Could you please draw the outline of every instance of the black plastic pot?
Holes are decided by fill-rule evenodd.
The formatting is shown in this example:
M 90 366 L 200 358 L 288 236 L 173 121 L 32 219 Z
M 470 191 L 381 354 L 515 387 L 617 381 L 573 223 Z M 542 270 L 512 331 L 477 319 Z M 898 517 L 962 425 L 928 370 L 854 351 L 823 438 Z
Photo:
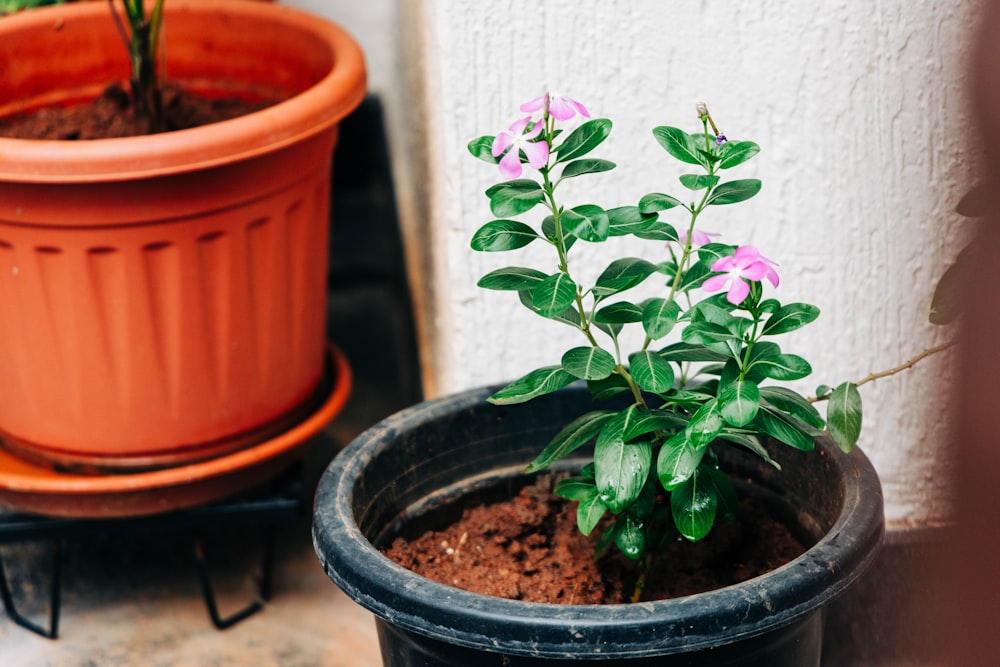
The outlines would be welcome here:
M 874 559 L 884 528 L 881 487 L 869 460 L 859 451 L 846 456 L 833 446 L 805 454 L 782 445 L 772 453 L 784 469 L 779 473 L 736 447 L 719 448 L 723 466 L 736 477 L 753 481 L 744 486 L 784 504 L 796 531 L 812 536 L 816 544 L 793 562 L 762 576 L 711 592 L 669 600 L 623 605 L 557 605 L 514 601 L 476 594 L 431 581 L 393 563 L 377 550 L 402 532 L 411 533 L 444 523 L 465 503 L 498 493 L 508 494 L 524 480 L 520 470 L 564 423 L 593 407 L 584 388 L 573 387 L 524 404 L 502 408 L 485 403 L 490 390 L 475 390 L 423 403 L 384 420 L 355 439 L 328 467 L 317 490 L 313 530 L 315 549 L 329 577 L 352 598 L 375 614 L 385 666 L 555 666 L 583 660 L 611 660 L 617 665 L 744 667 L 818 667 L 823 633 L 823 607 L 853 584 Z

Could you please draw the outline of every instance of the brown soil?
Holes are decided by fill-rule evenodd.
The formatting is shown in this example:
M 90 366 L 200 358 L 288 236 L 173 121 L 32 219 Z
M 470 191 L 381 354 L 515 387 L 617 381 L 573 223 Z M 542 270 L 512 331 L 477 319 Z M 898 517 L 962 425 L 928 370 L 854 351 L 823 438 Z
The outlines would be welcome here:
M 551 480 L 542 480 L 508 501 L 485 505 L 466 510 L 459 521 L 443 530 L 427 532 L 411 542 L 398 537 L 384 553 L 396 562 L 425 577 L 463 589 L 497 597 L 528 601 L 573 604 L 611 604 L 629 601 L 637 576 L 636 565 L 616 552 L 594 563 L 594 543 L 600 528 L 586 538 L 576 528 L 575 504 L 550 495 Z M 655 557 L 644 590 L 643 600 L 665 599 L 711 590 L 749 579 L 785 564 L 806 550 L 784 525 L 775 519 L 762 501 L 748 494 L 740 502 L 737 521 L 731 524 L 719 523 L 705 540 L 693 543 L 679 537 Z
M 26 115 L 0 119 L 0 137 L 27 139 L 70 140 L 89 140 L 135 136 L 145 134 L 145 124 L 137 119 L 132 109 L 130 94 L 116 83 L 109 86 L 100 97 L 90 102 L 66 107 L 47 107 Z M 274 101 L 251 102 L 237 97 L 210 99 L 193 94 L 166 81 L 162 87 L 163 109 L 167 132 L 201 126 L 237 117 L 273 105 Z

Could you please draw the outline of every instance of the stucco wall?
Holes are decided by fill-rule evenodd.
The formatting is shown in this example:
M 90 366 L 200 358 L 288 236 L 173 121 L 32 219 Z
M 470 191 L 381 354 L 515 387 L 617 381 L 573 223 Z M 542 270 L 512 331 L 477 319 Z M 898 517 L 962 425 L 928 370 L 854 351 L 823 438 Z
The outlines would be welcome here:
M 649 191 L 677 192 L 677 168 L 651 139 L 650 128 L 664 123 L 695 130 L 694 102 L 705 99 L 728 137 L 753 139 L 762 146 L 762 154 L 739 173 L 764 180 L 763 192 L 748 203 L 714 210 L 704 217 L 704 228 L 723 232 L 726 240 L 752 243 L 781 263 L 782 284 L 776 296 L 783 301 L 807 300 L 821 307 L 822 318 L 782 344 L 812 360 L 815 374 L 803 387 L 864 377 L 871 371 L 895 365 L 948 336 L 925 322 L 933 284 L 959 246 L 962 224 L 950 211 L 974 177 L 963 88 L 968 36 L 976 4 L 965 0 L 845 0 L 804 6 L 792 0 L 717 0 L 670 2 L 655 0 L 515 0 L 481 3 L 458 0 L 416 0 L 399 5 L 407 29 L 403 34 L 411 123 L 395 159 L 406 161 L 416 178 L 399 186 L 413 189 L 404 212 L 414 284 L 419 294 L 428 390 L 437 394 L 509 379 L 538 366 L 556 363 L 566 346 L 566 328 L 528 313 L 511 294 L 479 290 L 474 284 L 485 272 L 510 263 L 529 265 L 543 256 L 529 248 L 504 256 L 471 252 L 468 241 L 477 227 L 491 218 L 483 190 L 498 179 L 495 170 L 467 155 L 465 144 L 472 137 L 501 130 L 517 117 L 517 105 L 549 87 L 584 101 L 594 115 L 612 117 L 616 128 L 598 155 L 619 163 L 617 171 L 565 185 L 570 205 L 590 200 L 608 207 L 632 203 Z M 940 357 L 863 389 L 866 408 L 862 444 L 884 478 L 889 522 L 925 524 L 943 518 L 946 410 L 941 402 L 949 359 Z M 576 260 L 581 273 L 593 277 L 609 260 L 593 254 Z M 615 255 L 641 252 L 660 260 L 663 246 L 653 242 L 643 247 L 614 245 Z

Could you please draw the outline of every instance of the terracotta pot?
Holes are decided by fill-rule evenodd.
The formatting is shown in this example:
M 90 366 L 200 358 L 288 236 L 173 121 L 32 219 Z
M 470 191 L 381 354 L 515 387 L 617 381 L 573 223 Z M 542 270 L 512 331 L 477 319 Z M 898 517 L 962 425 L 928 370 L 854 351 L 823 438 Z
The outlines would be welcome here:
M 142 468 L 208 458 L 271 437 L 307 416 L 324 368 L 326 273 L 331 162 L 337 124 L 365 95 L 364 59 L 356 43 L 339 27 L 292 8 L 259 2 L 170 0 L 165 13 L 166 78 L 206 95 L 279 96 L 287 100 L 254 114 L 204 127 L 151 136 L 83 142 L 0 139 L 0 435 L 8 446 L 66 464 Z M 1 117 L 52 103 L 66 104 L 98 95 L 109 82 L 128 78 L 125 52 L 105 3 L 82 3 L 36 10 L 0 20 Z

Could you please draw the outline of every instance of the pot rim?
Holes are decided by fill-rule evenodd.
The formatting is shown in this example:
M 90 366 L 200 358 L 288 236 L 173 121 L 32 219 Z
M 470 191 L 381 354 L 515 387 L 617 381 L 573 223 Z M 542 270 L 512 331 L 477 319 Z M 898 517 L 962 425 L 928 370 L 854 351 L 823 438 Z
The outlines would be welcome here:
M 313 539 L 320 560 L 329 577 L 353 600 L 388 622 L 409 631 L 468 648 L 539 657 L 589 657 L 579 653 L 583 646 L 592 646 L 591 658 L 604 659 L 626 654 L 631 657 L 680 653 L 751 638 L 790 624 L 821 608 L 853 584 L 875 559 L 884 529 L 882 492 L 879 479 L 868 458 L 858 449 L 847 456 L 834 446 L 821 444 L 813 454 L 829 456 L 841 474 L 845 500 L 835 524 L 810 550 L 784 566 L 744 582 L 700 594 L 664 600 L 627 604 L 597 605 L 566 605 L 501 599 L 448 586 L 417 575 L 381 554 L 363 535 L 351 512 L 353 489 L 367 463 L 390 444 L 398 432 L 483 403 L 495 388 L 478 388 L 424 402 L 393 415 L 356 438 L 334 459 L 319 482 L 314 516 Z M 504 636 L 481 630 L 503 628 Z M 637 637 L 646 640 L 637 646 Z
M 0 181 L 47 183 L 101 182 L 147 178 L 214 167 L 272 152 L 333 127 L 360 103 L 366 92 L 365 58 L 358 44 L 343 28 L 316 15 L 274 3 L 231 0 L 196 1 L 192 0 L 173 0 L 165 5 L 166 22 L 188 16 L 210 16 L 237 12 L 274 28 L 280 24 L 291 30 L 311 32 L 329 45 L 334 66 L 320 81 L 297 95 L 260 111 L 210 125 L 154 135 L 86 141 L 30 140 L 0 137 Z M 6 34 L 25 29 L 50 29 L 67 21 L 110 20 L 106 3 L 76 3 L 42 8 L 5 18 L 0 24 L 0 44 Z

